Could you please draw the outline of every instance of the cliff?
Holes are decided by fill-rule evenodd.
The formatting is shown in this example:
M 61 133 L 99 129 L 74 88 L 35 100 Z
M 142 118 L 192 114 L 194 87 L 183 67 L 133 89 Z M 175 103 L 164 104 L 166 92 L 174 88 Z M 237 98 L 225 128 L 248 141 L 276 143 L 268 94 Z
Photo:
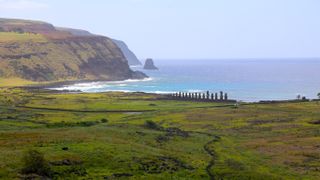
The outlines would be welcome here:
M 34 21 L 18 20 L 0 19 L 0 78 L 20 78 L 33 81 L 56 81 L 79 80 L 121 80 L 133 78 L 143 78 L 147 76 L 142 73 L 135 72 L 130 69 L 127 61 L 120 49 L 111 39 L 103 36 L 90 36 L 76 35 L 66 31 L 56 28 L 52 25 L 47 23 Z
M 153 59 L 149 58 L 147 59 L 146 59 L 144 67 L 145 70 L 158 70 L 158 69 L 154 64 L 154 63 Z
M 129 48 L 125 43 L 125 42 L 118 40 L 112 39 L 115 44 L 121 49 L 129 64 L 130 65 L 132 66 L 137 65 L 142 65 L 142 64 L 137 57 Z
M 138 65 L 142 65 L 142 64 L 137 57 L 129 48 L 126 44 L 125 42 L 119 40 L 113 39 L 112 40 L 121 50 L 123 54 L 128 62 L 129 65 L 132 66 Z M 96 36 L 88 31 L 77 29 L 67 28 L 59 27 L 55 29 L 57 29 L 61 31 L 67 32 L 73 34 L 71 35 L 80 36 Z

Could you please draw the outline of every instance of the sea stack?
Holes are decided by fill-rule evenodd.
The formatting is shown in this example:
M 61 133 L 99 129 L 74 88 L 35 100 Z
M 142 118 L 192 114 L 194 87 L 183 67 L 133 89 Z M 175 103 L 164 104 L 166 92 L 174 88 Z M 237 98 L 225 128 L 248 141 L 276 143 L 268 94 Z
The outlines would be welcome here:
M 154 64 L 154 63 L 153 59 L 149 58 L 147 59 L 146 59 L 144 67 L 145 70 L 158 70 L 158 69 Z

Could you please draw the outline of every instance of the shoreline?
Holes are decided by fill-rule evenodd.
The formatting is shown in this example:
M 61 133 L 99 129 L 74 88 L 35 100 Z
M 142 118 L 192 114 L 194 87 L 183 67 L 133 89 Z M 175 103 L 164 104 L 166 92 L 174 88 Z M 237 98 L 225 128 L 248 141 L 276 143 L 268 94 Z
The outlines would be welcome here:
M 113 90 L 101 92 L 87 92 L 79 90 L 62 90 L 50 89 L 50 87 L 55 87 L 58 85 L 68 85 L 76 83 L 76 84 L 81 83 L 92 83 L 92 81 L 67 81 L 69 82 L 53 83 L 48 86 L 49 85 L 33 86 L 26 86 L 14 87 L 17 88 L 22 88 L 28 90 L 45 90 L 46 92 L 59 93 L 79 93 L 90 94 L 111 93 L 118 93 L 133 94 L 138 93 L 159 96 L 158 99 L 161 100 L 185 101 L 194 102 L 209 102 L 207 103 L 213 102 L 217 103 L 221 102 L 222 103 L 231 102 L 237 104 L 245 105 L 260 104 L 269 104 L 288 103 L 292 103 L 311 102 L 315 102 L 320 101 L 320 99 L 310 99 L 300 100 L 296 99 L 270 100 L 247 101 L 240 100 L 220 101 L 193 100 L 175 99 L 167 97 L 172 93 L 156 93 L 152 92 L 134 91 L 129 91 Z M 93 81 L 96 82 L 100 82 L 98 81 Z M 105 81 L 100 81 L 103 82 L 107 82 Z
M 142 93 L 147 94 L 164 96 L 164 97 L 173 93 L 175 92 L 155 91 L 150 92 L 146 91 L 141 91 L 119 90 L 110 90 L 95 92 L 87 92 L 83 90 L 71 89 L 63 89 L 63 87 L 75 85 L 80 84 L 106 83 L 118 83 L 134 81 L 147 81 L 152 78 L 148 77 L 146 78 L 140 79 L 108 80 L 75 80 L 56 82 L 51 82 L 40 84 L 33 84 L 17 86 L 7 87 L 10 88 L 22 88 L 28 90 L 44 90 L 48 92 L 63 93 L 110 93 L 114 92 L 129 93 Z M 320 99 L 317 99 L 311 98 L 309 99 L 302 100 L 294 99 L 269 99 L 247 100 L 238 100 L 240 99 L 232 100 L 238 103 L 261 104 L 287 103 L 302 102 L 316 101 L 320 101 Z M 194 102 L 198 102 L 200 101 L 196 101 Z

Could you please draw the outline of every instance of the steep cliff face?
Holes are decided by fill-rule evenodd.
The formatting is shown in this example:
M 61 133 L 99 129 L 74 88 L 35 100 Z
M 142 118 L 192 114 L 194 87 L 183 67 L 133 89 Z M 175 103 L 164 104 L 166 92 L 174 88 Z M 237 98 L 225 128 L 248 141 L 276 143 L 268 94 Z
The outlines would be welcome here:
M 125 42 L 118 40 L 112 39 L 115 44 L 121 49 L 129 64 L 129 65 L 134 66 L 138 65 L 142 65 L 142 64 L 137 57 L 129 48 L 125 43 Z
M 129 67 L 126 59 L 121 51 L 115 43 L 109 38 L 101 36 L 76 36 L 64 31 L 60 31 L 56 29 L 46 28 L 42 26 L 49 27 L 46 23 L 35 23 L 43 28 L 39 29 L 25 24 L 33 23 L 28 21 L 19 27 L 17 23 L 2 23 L 6 20 L 0 19 L 0 30 L 5 31 L 0 33 L 0 77 L 5 78 L 18 77 L 24 79 L 35 81 L 80 80 L 121 80 L 133 78 L 142 78 L 146 77 L 143 73 L 137 72 L 133 72 Z M 15 28 L 20 28 L 17 33 L 17 29 L 11 30 L 13 24 Z M 24 21 L 19 21 L 20 25 Z M 9 30 L 12 32 L 7 32 Z
M 127 60 L 129 65 L 131 66 L 142 65 L 142 64 L 137 57 L 129 48 L 125 42 L 119 40 L 113 39 L 112 40 L 121 50 L 123 54 Z M 79 29 L 66 28 L 60 27 L 55 29 L 65 32 L 70 33 L 73 35 L 78 36 L 97 36 L 87 31 Z

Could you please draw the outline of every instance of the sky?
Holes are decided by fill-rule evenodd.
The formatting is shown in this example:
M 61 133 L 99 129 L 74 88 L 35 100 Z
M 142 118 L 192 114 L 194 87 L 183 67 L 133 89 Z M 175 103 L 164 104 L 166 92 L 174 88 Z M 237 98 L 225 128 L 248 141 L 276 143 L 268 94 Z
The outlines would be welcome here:
M 125 41 L 139 58 L 172 59 L 200 59 L 271 58 L 320 58 L 320 0 L 314 0 L 89 0 L 0 0 L 0 18 L 19 18 L 46 21 L 58 26 L 84 29 L 94 33 Z

